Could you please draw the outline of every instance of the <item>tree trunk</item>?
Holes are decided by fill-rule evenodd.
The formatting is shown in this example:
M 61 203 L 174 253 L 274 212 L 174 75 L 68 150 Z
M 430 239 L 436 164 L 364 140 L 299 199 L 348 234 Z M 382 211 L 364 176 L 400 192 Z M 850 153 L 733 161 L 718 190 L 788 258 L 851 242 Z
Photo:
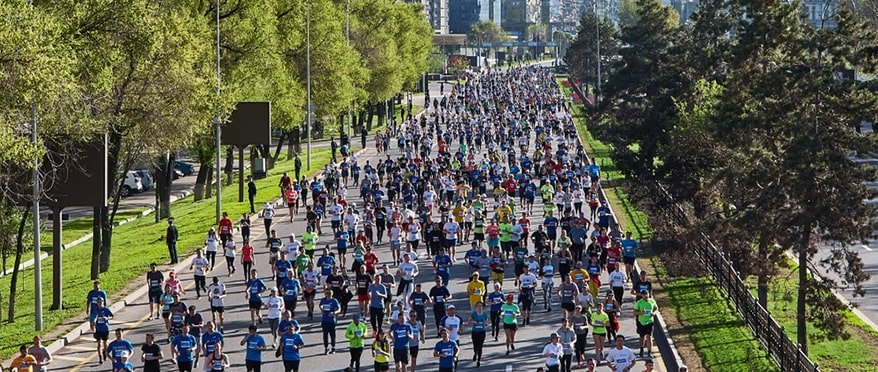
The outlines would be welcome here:
M 274 160 L 280 159 L 279 158 L 285 140 L 287 139 L 288 135 L 287 131 L 282 131 L 276 147 L 274 155 L 272 158 Z
M 28 219 L 31 207 L 29 202 L 29 205 L 21 216 L 16 237 L 16 251 L 13 271 L 10 282 L 10 290 L 8 312 L 7 318 L 10 323 L 15 319 L 15 303 L 17 284 L 19 271 L 24 248 L 24 242 L 23 242 L 25 230 L 26 222 Z
M 768 270 L 764 269 L 758 269 L 757 286 L 758 302 L 763 308 L 768 309 L 768 291 L 769 275 Z M 762 233 L 758 243 L 758 257 L 761 259 L 767 259 L 768 254 L 767 249 L 768 245 L 767 240 Z
M 287 149 L 286 160 L 292 160 L 294 157 L 294 151 L 295 139 L 292 133 L 291 134 L 287 136 L 287 142 L 288 140 Z
M 367 104 L 367 112 L 366 117 L 365 126 L 361 126 L 361 131 L 365 128 L 371 128 L 376 108 L 376 104 L 370 102 L 370 103 Z
M 233 146 L 227 146 L 225 153 L 225 159 L 224 172 L 225 176 L 223 180 L 223 186 L 230 186 L 233 182 L 233 178 L 234 162 L 235 154 Z
M 195 202 L 199 201 L 205 198 L 205 194 L 206 184 L 210 184 L 209 183 L 208 175 L 212 174 L 213 169 L 212 164 L 208 164 L 202 163 L 200 167 L 197 175 L 194 189 L 193 194 Z M 210 198 L 209 193 L 207 198 Z
M 378 111 L 377 114 L 378 118 L 377 119 L 377 125 L 380 126 L 385 124 L 386 116 L 386 101 L 382 101 L 375 105 Z M 367 132 L 371 132 L 372 129 L 371 120 L 367 124 L 367 129 L 366 127 Z
M 808 355 L 806 303 L 807 285 L 808 285 L 807 270 L 808 254 L 810 245 L 812 229 L 810 223 L 803 231 L 802 242 L 801 240 L 798 252 L 798 261 L 799 279 L 796 314 L 797 324 L 797 338 L 800 346 L 805 355 Z
M 213 193 L 213 184 L 212 186 L 214 173 L 213 168 L 212 166 L 207 172 L 206 179 L 206 188 L 205 197 L 206 199 L 210 199 L 212 197 Z
M 266 145 L 262 145 L 257 145 L 256 148 L 258 150 L 261 157 L 266 159 L 267 163 L 267 170 L 273 169 L 275 164 L 275 157 L 271 157 L 270 146 Z
M 112 214 L 109 207 L 101 207 L 102 222 L 101 237 L 102 240 L 100 256 L 100 272 L 103 273 L 108 271 L 110 264 L 112 245 L 111 246 L 112 240 L 113 220 L 117 209 L 118 208 L 119 198 L 117 197 L 112 208 Z
M 175 154 L 167 154 L 156 160 L 159 165 L 155 170 L 156 178 L 156 190 L 155 188 L 157 202 L 156 207 L 156 214 L 157 222 L 172 215 L 170 199 L 171 190 L 173 182 L 174 172 Z
M 93 236 L 92 240 L 93 246 L 93 252 L 91 264 L 90 279 L 93 280 L 97 280 L 99 276 L 100 270 L 99 260 L 94 259 L 94 257 L 100 257 L 101 247 L 101 218 L 100 207 L 94 207 L 93 212 L 93 230 L 92 232 Z

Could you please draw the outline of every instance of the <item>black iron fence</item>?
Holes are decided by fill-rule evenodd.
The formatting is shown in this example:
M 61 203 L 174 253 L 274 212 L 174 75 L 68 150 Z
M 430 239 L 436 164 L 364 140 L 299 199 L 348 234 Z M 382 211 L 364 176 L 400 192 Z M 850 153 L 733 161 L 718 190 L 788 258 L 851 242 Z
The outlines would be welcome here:
M 819 368 L 803 351 L 801 347 L 788 337 L 784 329 L 757 300 L 752 294 L 746 284 L 722 251 L 716 247 L 706 234 L 700 233 L 698 239 L 690 248 L 714 278 L 717 285 L 723 289 L 755 337 L 762 345 L 770 356 L 778 365 L 782 371 L 807 372 L 818 372 Z M 664 211 L 669 222 L 684 226 L 688 225 L 688 219 L 682 209 L 663 186 L 652 182 L 651 194 L 665 200 L 658 204 Z

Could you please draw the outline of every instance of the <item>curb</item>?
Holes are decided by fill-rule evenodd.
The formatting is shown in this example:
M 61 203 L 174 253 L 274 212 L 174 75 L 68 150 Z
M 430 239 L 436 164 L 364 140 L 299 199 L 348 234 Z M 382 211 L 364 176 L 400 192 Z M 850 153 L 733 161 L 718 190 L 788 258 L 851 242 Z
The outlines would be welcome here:
M 659 350 L 659 355 L 661 356 L 662 362 L 666 371 L 677 371 L 684 363 L 666 327 L 666 325 L 660 311 L 654 312 L 654 322 L 660 327 L 654 327 L 653 332 L 653 341 L 655 345 Z M 603 185 L 599 189 L 599 198 L 606 204 L 609 209 L 614 222 L 618 223 L 618 219 L 612 205 L 608 201 Z M 577 130 L 577 137 L 580 143 L 584 145 L 585 141 Z M 638 274 L 642 270 L 635 260 L 634 268 Z M 586 153 L 587 160 L 591 161 L 591 157 Z M 562 96 L 564 92 L 559 89 Z M 571 101 L 571 109 L 573 104 Z
M 89 321 L 84 321 L 76 327 L 45 347 L 51 355 L 72 343 L 82 336 L 91 332 Z M 123 299 L 114 303 L 109 306 L 110 310 L 115 313 L 122 310 L 129 304 L 133 303 L 148 292 L 148 285 L 144 284 L 124 297 Z M 162 271 L 175 271 L 179 273 L 189 267 L 196 255 L 192 253 L 169 270 Z M 139 216 L 128 219 L 126 221 L 134 220 L 152 213 L 154 209 L 150 208 Z M 282 198 L 276 198 L 271 204 L 276 207 L 282 206 L 284 202 Z M 368 149 L 364 148 L 354 153 L 358 156 Z M 262 218 L 257 215 L 254 219 L 253 223 L 257 223 Z M 81 240 L 85 241 L 91 238 L 89 235 L 88 239 L 82 238 Z M 179 198 L 180 199 L 188 195 L 187 193 Z M 316 177 L 322 178 L 322 173 Z

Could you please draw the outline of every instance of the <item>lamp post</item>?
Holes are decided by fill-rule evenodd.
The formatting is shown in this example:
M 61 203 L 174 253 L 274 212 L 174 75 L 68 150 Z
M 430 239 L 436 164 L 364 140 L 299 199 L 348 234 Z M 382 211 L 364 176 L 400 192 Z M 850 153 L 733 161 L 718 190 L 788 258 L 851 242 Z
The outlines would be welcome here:
M 40 216 L 40 184 L 39 171 L 40 161 L 38 157 L 34 162 L 32 173 L 33 180 L 32 199 L 34 255 L 34 271 L 35 307 L 34 327 L 35 331 L 41 331 L 43 327 L 42 304 L 42 274 L 41 263 Z M 36 102 L 32 100 L 32 140 L 35 147 L 38 143 L 38 138 L 37 123 L 38 119 L 36 106 Z M 33 12 L 33 1 L 31 0 L 30 5 Z M 53 222 L 57 224 L 61 223 L 60 219 Z
M 221 130 L 222 120 L 218 111 L 214 121 L 216 149 L 216 162 L 215 166 L 216 178 L 216 195 L 215 199 L 216 209 L 216 221 L 218 224 L 221 218 L 222 206 L 221 194 L 222 186 L 221 157 Z M 221 83 L 220 60 L 221 56 L 220 43 L 220 1 L 216 0 L 216 67 L 217 89 L 217 100 L 221 95 Z
M 595 105 L 598 105 L 601 83 L 601 66 L 600 35 L 600 20 L 597 8 L 597 1 L 593 3 L 596 22 L 595 31 L 595 36 L 597 56 L 596 64 L 596 80 L 594 100 Z
M 308 0 L 306 12 L 306 69 L 307 91 L 307 145 L 306 166 L 307 170 L 311 171 L 311 147 L 312 137 L 311 135 L 313 115 L 313 106 L 311 98 L 311 66 L 310 43 L 310 22 L 311 2 Z

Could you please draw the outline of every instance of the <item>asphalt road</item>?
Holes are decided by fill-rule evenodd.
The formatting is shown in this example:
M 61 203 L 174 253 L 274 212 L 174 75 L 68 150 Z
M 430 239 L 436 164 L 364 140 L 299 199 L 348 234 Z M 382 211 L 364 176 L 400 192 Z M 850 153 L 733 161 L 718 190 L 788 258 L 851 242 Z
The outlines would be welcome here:
M 555 295 L 552 312 L 544 312 L 541 306 L 536 306 L 531 325 L 521 328 L 517 335 L 517 349 L 506 357 L 502 334 L 497 343 L 490 338 L 486 342 L 481 369 L 492 371 L 531 371 L 544 365 L 544 358 L 539 355 L 548 340 L 548 334 L 558 328 L 562 314 Z M 227 286 L 225 329 L 225 350 L 231 358 L 233 372 L 243 370 L 244 355 L 239 342 L 250 322 L 241 271 L 228 278 L 225 264 L 219 266 L 207 276 L 218 276 Z M 340 371 L 348 365 L 348 346 L 343 337 L 344 327 L 350 322 L 350 315 L 358 310 L 354 299 L 348 317 L 340 318 L 337 332 L 339 340 L 336 354 L 324 355 L 319 320 L 311 321 L 303 318 L 304 302 L 299 302 L 298 313 L 306 346 L 302 351 L 302 370 Z M 135 345 L 135 367 L 139 366 L 140 347 L 147 332 L 165 335 L 164 325 L 158 320 L 149 320 L 147 299 L 142 297 L 114 315 L 111 328 L 122 327 L 126 329 L 125 337 Z M 84 335 L 55 354 L 51 370 L 88 371 L 110 370 L 109 365 L 98 365 L 94 342 L 90 335 Z M 458 312 L 465 320 L 470 311 L 465 294 L 465 286 L 469 271 L 462 262 L 465 249 L 458 249 L 457 263 L 452 269 L 452 278 L 449 288 L 455 297 L 452 303 L 458 307 Z M 268 253 L 264 246 L 265 237 L 262 221 L 254 221 L 251 236 L 257 249 L 257 266 L 261 277 L 271 287 Z M 274 226 L 282 237 L 294 232 L 299 236 L 304 232 L 303 210 L 290 221 L 286 209 L 280 208 Z M 179 274 L 188 288 L 183 300 L 188 305 L 195 305 L 206 320 L 211 319 L 207 297 L 196 300 L 191 271 L 185 270 Z M 620 334 L 630 336 L 627 345 L 636 351 L 637 343 L 635 335 L 631 295 L 626 293 L 621 318 L 622 327 Z M 475 370 L 469 328 L 465 327 L 461 337 L 461 352 L 459 370 Z M 437 370 L 437 360 L 422 346 L 418 370 Z M 425 284 L 425 291 L 432 287 L 432 266 L 423 260 L 418 263 L 422 273 L 417 281 Z M 269 351 L 263 354 L 263 371 L 282 371 L 282 363 Z M 432 315 L 428 310 L 426 347 L 432 348 L 437 341 Z M 377 253 L 383 264 L 391 260 L 387 243 L 377 246 Z M 362 358 L 364 370 L 372 370 L 372 358 L 367 351 Z M 374 148 L 369 148 L 360 157 L 362 162 L 377 157 Z M 271 338 L 267 324 L 260 326 L 260 332 L 270 344 Z M 540 212 L 530 218 L 534 226 L 543 222 Z M 170 356 L 170 348 L 165 341 L 159 341 L 166 357 Z M 594 356 L 593 342 L 589 334 L 587 355 Z M 321 241 L 331 239 L 326 232 L 330 230 L 327 221 Z M 507 278 L 503 288 L 513 288 L 512 279 Z M 172 364 L 165 362 L 162 369 L 176 370 Z M 349 188 L 349 195 L 358 195 L 353 188 Z M 534 210 L 541 211 L 539 204 Z M 604 273 L 603 282 L 608 282 Z M 656 366 L 662 365 L 658 360 Z

